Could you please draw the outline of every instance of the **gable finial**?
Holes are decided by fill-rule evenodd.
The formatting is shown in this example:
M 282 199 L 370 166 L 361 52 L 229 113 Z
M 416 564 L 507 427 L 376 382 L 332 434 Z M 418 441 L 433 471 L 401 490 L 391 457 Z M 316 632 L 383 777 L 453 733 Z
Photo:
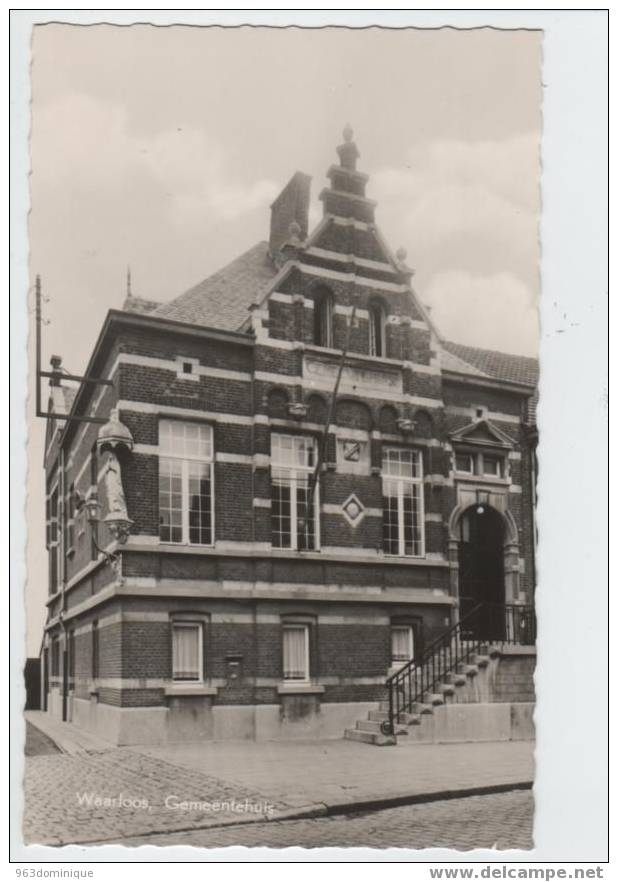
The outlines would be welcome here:
M 337 147 L 337 154 L 338 152 L 341 167 L 352 171 L 356 171 L 356 163 L 360 155 L 357 147 L 353 139 L 354 135 L 354 131 L 350 123 L 346 123 L 343 132 L 344 143 Z

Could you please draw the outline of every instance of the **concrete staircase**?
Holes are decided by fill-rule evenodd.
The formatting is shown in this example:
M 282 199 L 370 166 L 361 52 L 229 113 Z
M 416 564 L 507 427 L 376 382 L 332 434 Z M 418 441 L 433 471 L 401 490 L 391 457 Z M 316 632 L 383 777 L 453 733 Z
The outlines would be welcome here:
M 469 653 L 466 663 L 458 665 L 455 670 L 445 674 L 440 683 L 436 685 L 435 692 L 422 694 L 420 701 L 414 703 L 407 712 L 399 714 L 393 735 L 384 735 L 381 724 L 389 720 L 388 701 L 380 702 L 377 710 L 369 711 L 366 719 L 357 720 L 355 728 L 345 730 L 344 737 L 350 740 L 381 746 L 393 745 L 397 743 L 397 737 L 410 736 L 419 741 L 432 741 L 434 736 L 433 716 L 438 713 L 438 709 L 450 705 L 469 705 L 490 702 L 491 684 L 502 651 L 496 646 L 480 646 L 480 652 Z M 463 714 L 468 717 L 472 714 Z M 472 740 L 466 738 L 460 740 Z

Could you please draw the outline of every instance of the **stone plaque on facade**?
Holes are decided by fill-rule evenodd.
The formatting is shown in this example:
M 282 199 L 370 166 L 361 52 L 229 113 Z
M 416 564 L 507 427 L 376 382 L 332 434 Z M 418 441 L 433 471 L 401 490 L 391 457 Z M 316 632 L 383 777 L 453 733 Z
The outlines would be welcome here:
M 400 372 L 346 366 L 343 371 L 340 388 L 358 392 L 367 390 L 391 392 L 402 392 L 402 377 Z M 303 377 L 310 386 L 315 384 L 318 389 L 325 386 L 332 387 L 336 381 L 339 365 L 337 361 L 329 362 L 311 357 L 304 360 L 303 369 Z

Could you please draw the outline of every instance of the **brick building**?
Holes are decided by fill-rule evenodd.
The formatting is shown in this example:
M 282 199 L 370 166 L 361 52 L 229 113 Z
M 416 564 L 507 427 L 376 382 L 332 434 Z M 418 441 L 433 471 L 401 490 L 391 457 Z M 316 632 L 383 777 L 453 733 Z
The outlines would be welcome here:
M 45 452 L 50 592 L 43 655 L 44 701 L 48 711 L 121 743 L 226 737 L 267 739 L 300 735 L 336 736 L 384 696 L 385 678 L 479 602 L 514 608 L 534 602 L 534 401 L 538 367 L 535 360 L 446 342 L 413 292 L 405 252 L 392 253 L 374 223 L 375 202 L 366 196 L 367 175 L 357 170 L 357 149 L 348 128 L 322 193 L 323 219 L 312 232 L 308 228 L 310 178 L 297 171 L 272 206 L 270 238 L 166 305 L 128 296 L 123 310 L 108 312 L 85 374 L 112 382 L 70 385 L 58 359 L 52 361 L 50 408 L 60 418 L 49 419 Z M 89 521 L 89 503 L 100 501 L 103 518 L 97 527 Z M 60 419 L 68 413 L 106 420 L 105 424 Z

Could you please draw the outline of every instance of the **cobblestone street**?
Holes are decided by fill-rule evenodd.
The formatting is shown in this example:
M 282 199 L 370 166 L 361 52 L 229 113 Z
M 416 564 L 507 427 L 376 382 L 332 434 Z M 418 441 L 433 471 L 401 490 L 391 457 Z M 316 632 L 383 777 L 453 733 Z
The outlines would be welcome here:
M 129 846 L 156 844 L 161 846 L 184 845 L 207 848 L 233 846 L 285 848 L 291 846 L 310 848 L 340 847 L 403 848 L 424 848 L 439 847 L 463 850 L 475 848 L 532 849 L 533 797 L 530 791 L 516 791 L 509 793 L 473 797 L 402 807 L 357 815 L 263 823 L 229 829 L 202 830 L 156 837 L 156 843 L 149 837 L 126 839 L 123 844 Z
M 25 844 L 63 844 L 115 839 L 156 831 L 169 831 L 210 824 L 219 824 L 245 817 L 266 816 L 269 809 L 286 809 L 286 804 L 273 802 L 238 782 L 220 779 L 122 748 L 75 756 L 63 754 L 27 757 L 24 779 L 25 807 L 23 830 Z M 188 800 L 214 804 L 212 809 L 204 808 L 193 810 L 177 807 Z M 252 808 L 241 812 L 225 806 L 233 800 L 238 804 L 247 802 Z

